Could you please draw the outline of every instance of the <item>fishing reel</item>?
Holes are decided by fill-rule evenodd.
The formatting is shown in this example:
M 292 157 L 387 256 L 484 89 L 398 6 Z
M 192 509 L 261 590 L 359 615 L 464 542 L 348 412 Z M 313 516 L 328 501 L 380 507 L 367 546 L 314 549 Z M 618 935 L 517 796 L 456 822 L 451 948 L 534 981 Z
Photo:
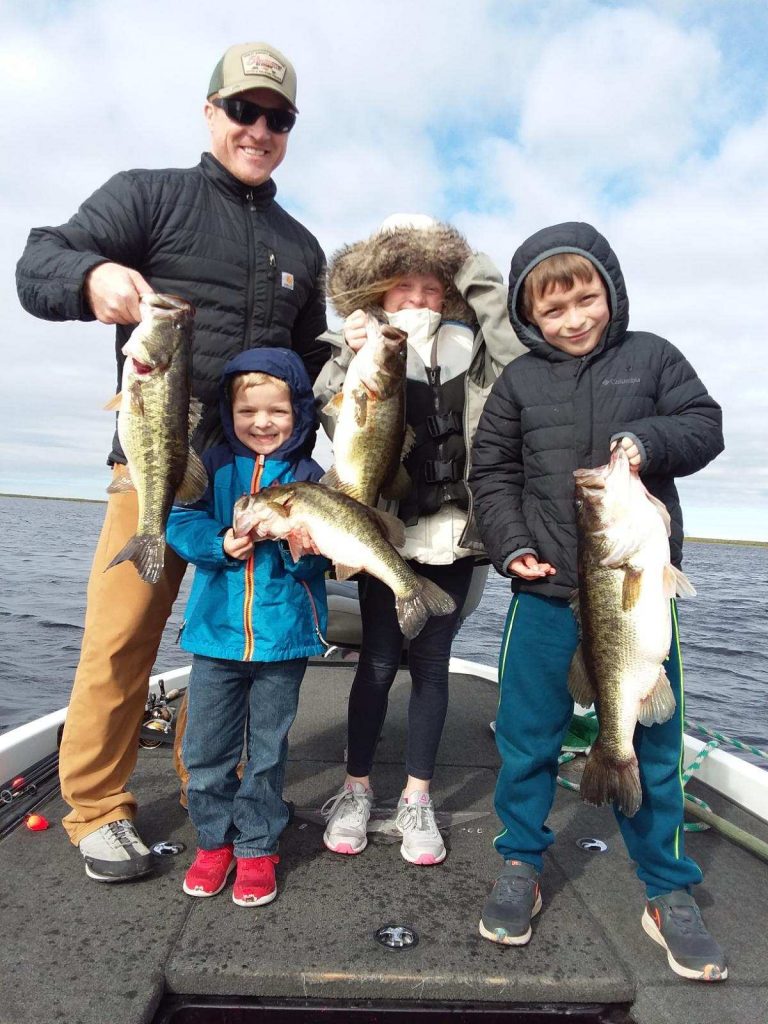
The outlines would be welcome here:
M 150 693 L 145 707 L 145 715 L 141 728 L 139 738 L 139 746 L 145 749 L 155 749 L 163 745 L 172 745 L 174 741 L 175 721 L 177 710 L 171 703 L 180 697 L 184 691 L 178 688 L 173 689 L 166 693 L 163 679 L 159 681 L 159 694 Z

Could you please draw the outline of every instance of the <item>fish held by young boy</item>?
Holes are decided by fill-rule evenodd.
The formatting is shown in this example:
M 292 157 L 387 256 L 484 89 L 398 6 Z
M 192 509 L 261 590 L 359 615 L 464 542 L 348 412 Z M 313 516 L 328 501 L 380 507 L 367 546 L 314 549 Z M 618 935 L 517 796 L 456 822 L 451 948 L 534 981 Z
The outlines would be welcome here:
M 323 411 L 336 419 L 333 437 L 334 465 L 322 479 L 323 484 L 341 490 L 367 505 L 375 506 L 380 495 L 389 498 L 404 498 L 410 490 L 410 480 L 401 462 L 406 447 L 405 394 L 407 350 L 407 333 L 368 317 L 366 324 L 367 340 L 354 356 L 347 369 L 342 390 L 328 403 Z
M 234 506 L 233 527 L 236 536 L 244 536 L 259 526 L 273 538 L 286 538 L 295 559 L 303 548 L 294 536 L 306 531 L 319 552 L 335 563 L 337 579 L 342 580 L 362 571 L 378 578 L 393 590 L 398 621 L 405 637 L 412 638 L 420 632 L 430 615 L 448 614 L 455 610 L 455 601 L 432 581 L 418 575 L 398 553 L 394 547 L 404 542 L 404 525 L 394 517 L 370 508 L 347 495 L 321 484 L 293 483 L 269 487 L 255 494 L 245 495 Z
M 636 473 L 632 472 L 626 451 L 619 443 L 606 466 L 575 471 L 578 551 L 578 595 L 573 605 L 580 622 L 581 643 L 572 660 L 568 684 L 574 700 L 585 706 L 596 703 L 600 733 L 587 759 L 580 787 L 583 800 L 596 806 L 613 801 L 626 816 L 634 816 L 642 803 L 642 791 L 633 739 L 637 723 L 647 726 L 667 721 L 675 712 L 675 700 L 663 664 L 669 653 L 672 637 L 670 601 L 674 596 L 690 596 L 696 593 L 686 576 L 671 564 L 669 544 L 670 520 L 665 506 L 648 492 Z
M 108 569 L 125 561 L 132 561 L 143 581 L 155 584 L 163 572 L 165 548 L 165 528 L 172 503 L 189 504 L 201 497 L 207 485 L 207 474 L 197 455 L 189 446 L 189 434 L 199 418 L 199 403 L 190 401 L 191 371 L 191 340 L 195 310 L 188 302 L 176 296 L 148 292 L 140 297 L 141 320 L 124 347 L 125 360 L 120 391 L 105 408 L 119 410 L 118 435 L 127 460 L 127 473 L 116 478 L 108 488 L 109 494 L 136 489 L 138 500 L 138 524 L 136 533 L 110 563 Z

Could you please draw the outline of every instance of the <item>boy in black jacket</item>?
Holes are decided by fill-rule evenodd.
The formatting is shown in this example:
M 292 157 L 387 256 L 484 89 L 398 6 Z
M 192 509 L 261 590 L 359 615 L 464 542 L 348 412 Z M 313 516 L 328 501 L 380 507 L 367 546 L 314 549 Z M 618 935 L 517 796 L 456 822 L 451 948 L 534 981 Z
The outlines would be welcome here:
M 672 522 L 671 561 L 679 568 L 682 554 L 682 514 L 673 478 L 699 471 L 722 450 L 721 411 L 680 352 L 660 336 L 628 330 L 628 301 L 619 263 L 607 242 L 590 224 L 566 223 L 538 231 L 516 251 L 510 271 L 509 310 L 513 329 L 531 351 L 507 366 L 492 389 L 476 433 L 469 481 L 482 538 L 497 570 L 512 579 L 513 598 L 503 636 L 496 736 L 502 761 L 494 802 L 504 829 L 493 843 L 507 863 L 482 911 L 481 935 L 503 944 L 524 945 L 531 937 L 530 919 L 541 909 L 539 882 L 543 853 L 555 838 L 545 824 L 554 797 L 558 755 L 574 709 L 566 682 L 579 631 L 568 601 L 577 584 L 573 470 L 605 464 L 612 449 L 620 443 L 649 492 L 666 504 Z M 637 729 L 635 741 L 644 796 L 641 808 L 631 819 L 615 809 L 621 832 L 648 895 L 642 924 L 648 934 L 667 949 L 670 967 L 683 977 L 714 981 L 728 977 L 724 953 L 706 930 L 690 890 L 702 877 L 699 867 L 683 853 L 683 790 L 681 778 L 683 696 L 677 620 L 673 613 L 673 640 L 666 669 L 676 701 L 676 712 L 667 723 Z

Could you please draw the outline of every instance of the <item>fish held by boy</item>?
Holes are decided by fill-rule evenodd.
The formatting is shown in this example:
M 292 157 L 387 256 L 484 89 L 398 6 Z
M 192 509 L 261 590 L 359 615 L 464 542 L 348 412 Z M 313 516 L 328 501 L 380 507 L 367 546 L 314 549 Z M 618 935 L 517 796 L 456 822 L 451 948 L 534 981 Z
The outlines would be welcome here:
M 118 435 L 127 459 L 128 473 L 115 479 L 107 491 L 112 493 L 136 489 L 138 497 L 138 525 L 136 533 L 108 565 L 108 569 L 127 560 L 133 562 L 141 578 L 148 583 L 157 583 L 163 571 L 165 548 L 165 527 L 172 503 L 190 504 L 202 496 L 207 485 L 207 474 L 197 455 L 189 446 L 189 434 L 199 418 L 199 402 L 190 403 L 191 371 L 191 343 L 194 307 L 180 297 L 149 292 L 140 297 L 141 321 L 122 350 L 126 357 L 123 369 L 121 390 L 105 408 L 119 409 Z
M 334 465 L 321 480 L 325 485 L 341 490 L 367 505 L 374 507 L 381 493 L 388 498 L 405 497 L 410 489 L 410 480 L 401 462 L 406 446 L 405 399 L 407 333 L 388 325 L 382 325 L 369 314 L 366 325 L 367 340 L 352 359 L 347 369 L 342 390 L 325 406 L 324 413 L 337 419 L 333 437 Z
M 575 470 L 577 509 L 578 564 L 578 596 L 573 605 L 581 626 L 581 643 L 572 660 L 568 684 L 572 697 L 584 707 L 596 702 L 600 733 L 588 757 L 580 786 L 582 799 L 597 806 L 614 800 L 625 815 L 632 817 L 642 804 L 642 791 L 633 739 L 636 723 L 646 726 L 667 721 L 675 712 L 675 701 L 663 664 L 669 653 L 672 637 L 670 598 L 696 594 L 686 576 L 671 564 L 669 546 L 670 519 L 665 506 L 648 492 L 637 475 L 631 471 L 626 451 L 618 444 L 607 466 Z
M 455 610 L 455 601 L 432 581 L 418 575 L 394 549 L 404 541 L 404 525 L 394 517 L 370 508 L 347 495 L 321 484 L 294 483 L 269 487 L 255 494 L 243 496 L 235 503 L 233 521 L 235 536 L 244 536 L 260 524 L 265 524 L 272 538 L 286 538 L 295 559 L 302 549 L 292 534 L 305 529 L 320 552 L 335 563 L 337 578 L 343 580 L 363 570 L 378 578 L 393 590 L 399 626 L 405 637 L 412 638 L 420 632 L 430 615 L 445 615 Z

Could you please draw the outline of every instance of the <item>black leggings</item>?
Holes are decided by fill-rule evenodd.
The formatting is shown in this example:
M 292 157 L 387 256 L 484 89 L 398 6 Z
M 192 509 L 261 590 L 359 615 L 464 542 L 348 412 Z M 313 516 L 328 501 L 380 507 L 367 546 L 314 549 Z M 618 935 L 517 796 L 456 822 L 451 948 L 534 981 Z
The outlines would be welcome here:
M 408 659 L 412 685 L 409 707 L 406 767 L 408 775 L 426 781 L 432 778 L 439 743 L 447 711 L 448 697 L 448 666 L 452 642 L 458 628 L 459 614 L 470 586 L 474 559 L 467 557 L 447 565 L 428 565 L 413 561 L 409 563 L 417 573 L 432 580 L 455 599 L 456 611 L 448 615 L 430 617 L 417 637 L 410 641 Z M 347 773 L 355 777 L 364 777 L 370 774 L 376 746 L 386 715 L 389 691 L 399 667 L 403 640 L 396 615 L 393 592 L 375 577 L 364 576 L 359 585 L 362 626 L 362 651 L 350 693 L 348 711 L 348 750 Z

